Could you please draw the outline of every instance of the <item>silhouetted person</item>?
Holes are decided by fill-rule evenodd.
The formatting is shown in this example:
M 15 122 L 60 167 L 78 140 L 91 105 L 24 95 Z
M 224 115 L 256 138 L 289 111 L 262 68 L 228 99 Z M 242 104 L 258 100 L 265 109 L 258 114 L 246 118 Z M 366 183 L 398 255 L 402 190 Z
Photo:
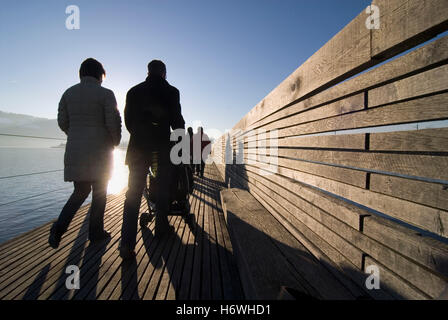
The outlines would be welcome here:
M 185 123 L 181 113 L 179 91 L 166 81 L 166 66 L 162 61 L 154 60 L 148 64 L 148 76 L 145 81 L 130 89 L 126 96 L 125 123 L 127 128 L 131 135 L 126 157 L 126 163 L 129 167 L 129 177 L 124 208 L 120 254 L 123 259 L 129 259 L 136 255 L 134 251 L 136 243 L 137 225 L 142 193 L 146 183 L 147 175 L 150 166 L 157 166 L 155 182 L 158 190 L 156 197 L 156 221 L 155 234 L 158 238 L 170 229 L 167 216 L 170 205 L 170 197 L 169 193 L 172 170 L 170 159 L 170 126 L 173 130 L 181 128 L 185 130 Z
M 189 148 L 190 152 L 189 159 L 190 157 L 190 163 L 189 161 L 190 166 L 193 166 L 193 139 L 194 135 L 192 126 L 187 128 L 187 133 L 189 138 L 190 150 Z
M 91 206 L 89 212 L 89 238 L 91 242 L 99 241 L 110 238 L 110 234 L 104 230 L 104 213 L 106 202 L 107 184 L 110 177 L 113 161 L 113 148 L 119 144 L 121 139 L 121 119 L 114 94 L 112 91 L 101 86 L 102 80 L 106 73 L 101 63 L 90 57 L 82 63 L 79 71 L 80 83 L 71 87 L 64 92 L 60 101 L 58 111 L 58 125 L 67 135 L 67 141 L 64 160 L 64 180 L 74 182 L 74 191 L 62 210 L 57 221 L 53 225 L 50 232 L 49 241 L 50 246 L 54 248 L 58 247 L 63 234 L 67 229 L 75 214 L 93 189 L 93 194 Z
M 207 154 L 204 154 L 204 149 L 210 144 L 210 140 L 207 134 L 204 133 L 202 127 L 198 127 L 197 132 L 194 138 L 192 139 L 197 139 L 196 143 L 200 145 L 200 162 L 199 164 L 195 164 L 195 173 L 203 177 L 205 165 L 205 162 L 208 156 Z M 194 152 L 199 152 L 195 148 Z

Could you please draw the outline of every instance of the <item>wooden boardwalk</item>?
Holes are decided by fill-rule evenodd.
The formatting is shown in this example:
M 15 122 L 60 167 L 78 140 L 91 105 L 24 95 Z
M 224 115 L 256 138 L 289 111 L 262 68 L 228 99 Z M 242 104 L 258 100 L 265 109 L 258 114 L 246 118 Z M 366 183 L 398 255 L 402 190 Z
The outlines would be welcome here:
M 145 229 L 140 229 L 137 236 L 136 259 L 129 262 L 122 262 L 118 251 L 121 229 L 124 198 L 124 191 L 118 195 L 109 197 L 105 214 L 105 229 L 111 232 L 112 238 L 109 242 L 91 245 L 87 238 L 88 221 L 87 216 L 89 205 L 83 207 L 79 210 L 57 250 L 50 248 L 47 241 L 50 227 L 50 223 L 29 232 L 5 243 L 0 246 L 0 299 L 97 299 L 101 300 L 136 299 L 189 299 L 200 300 L 242 299 L 243 295 L 237 269 L 233 257 L 232 249 L 219 198 L 219 191 L 223 186 L 220 176 L 214 166 L 206 166 L 205 178 L 195 178 L 195 190 L 190 198 L 191 214 L 189 219 L 170 215 L 170 223 L 176 231 L 159 240 L 154 238 L 154 221 Z M 65 268 L 70 265 L 77 265 L 80 270 L 80 290 L 68 290 L 65 285 L 68 275 Z M 142 201 L 141 213 L 147 211 L 146 201 Z

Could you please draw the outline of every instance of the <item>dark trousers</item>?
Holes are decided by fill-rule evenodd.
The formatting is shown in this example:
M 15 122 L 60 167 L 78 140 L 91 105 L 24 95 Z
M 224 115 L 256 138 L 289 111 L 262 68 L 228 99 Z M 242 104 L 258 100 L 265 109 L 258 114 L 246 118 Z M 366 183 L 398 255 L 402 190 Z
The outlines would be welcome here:
M 157 186 L 156 201 L 156 226 L 162 224 L 168 223 L 167 214 L 168 216 L 170 205 L 170 183 L 172 175 L 172 166 L 169 157 L 169 150 L 165 151 L 157 151 L 152 153 L 147 159 L 141 160 L 136 163 L 129 164 L 129 171 L 128 188 L 124 205 L 122 231 L 122 238 L 121 243 L 123 247 L 127 247 L 131 250 L 135 249 L 137 231 L 138 219 L 142 196 L 143 191 L 147 181 L 147 176 L 150 166 L 152 171 L 155 171 L 156 177 L 155 182 Z
M 195 164 L 195 172 L 201 176 L 203 176 L 204 172 L 205 164 L 204 160 L 203 162 L 202 160 L 200 164 Z
M 107 186 L 107 181 L 96 181 L 94 182 L 74 182 L 74 191 L 60 213 L 58 220 L 55 223 L 56 231 L 62 235 L 62 234 L 66 232 L 75 214 L 93 189 L 92 202 L 89 211 L 89 239 L 99 235 L 104 231 L 104 213 L 106 204 Z

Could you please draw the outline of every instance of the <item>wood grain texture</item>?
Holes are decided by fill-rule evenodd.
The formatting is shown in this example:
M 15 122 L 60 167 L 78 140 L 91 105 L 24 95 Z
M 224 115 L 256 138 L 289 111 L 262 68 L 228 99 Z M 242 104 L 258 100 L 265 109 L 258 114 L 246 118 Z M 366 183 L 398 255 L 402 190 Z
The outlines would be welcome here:
M 272 117 L 268 117 L 256 123 L 252 128 L 248 128 L 244 135 L 248 137 L 258 132 L 251 129 L 260 128 L 264 130 L 271 130 L 290 126 L 296 124 L 304 123 L 340 115 L 364 109 L 366 102 L 364 93 L 360 93 L 319 107 L 311 109 L 307 107 L 306 102 L 307 100 L 300 102 L 290 107 L 275 114 L 275 118 L 283 114 L 287 113 L 287 117 L 275 121 L 269 122 Z M 296 114 L 291 114 L 293 113 L 300 112 Z
M 318 136 L 292 137 L 282 138 L 278 140 L 278 147 L 293 147 L 321 148 L 344 149 L 355 149 L 364 150 L 366 146 L 366 134 L 350 134 L 346 135 L 332 135 Z
M 443 66 L 420 73 L 368 91 L 368 106 L 369 108 L 390 103 L 435 93 L 448 90 L 448 65 L 443 65 Z
M 390 196 L 370 191 L 333 180 L 321 177 L 280 166 L 277 173 L 281 175 L 326 191 L 347 199 L 408 223 L 421 228 L 446 237 L 448 234 L 448 215 L 447 211 L 433 208 Z
M 284 137 L 318 133 L 341 130 L 371 127 L 415 122 L 429 120 L 437 120 L 448 119 L 448 94 L 445 93 L 385 106 L 329 118 L 281 129 L 278 132 L 278 137 Z
M 348 232 L 350 227 L 319 208 L 317 203 L 314 205 L 306 201 L 284 188 L 272 183 L 268 183 L 260 176 L 249 173 L 248 177 L 250 181 L 267 195 L 272 203 L 280 205 L 284 208 L 297 219 L 307 226 L 311 230 L 329 243 L 354 265 L 360 269 L 362 266 L 362 252 L 357 248 L 355 243 L 351 243 L 345 239 L 344 235 Z
M 300 160 L 315 161 L 331 164 L 354 167 L 366 170 L 375 171 L 381 171 L 425 178 L 448 180 L 448 156 L 415 155 L 413 154 L 396 154 L 372 152 L 344 151 L 329 151 L 301 149 L 279 149 L 278 152 L 279 157 L 287 157 Z M 281 163 L 283 161 L 281 158 L 277 160 Z
M 372 4 L 378 6 L 380 10 L 380 29 L 372 29 L 372 57 L 376 58 L 381 57 L 388 57 L 404 51 L 435 36 L 448 28 L 448 3 L 444 0 L 433 0 L 429 1 L 413 0 L 373 0 Z
M 439 208 L 448 211 L 448 189 L 446 185 L 414 180 L 391 176 L 376 174 L 371 174 L 370 179 L 370 190 L 380 193 L 422 204 L 436 208 Z
M 386 291 L 390 293 L 395 298 L 399 300 L 427 300 L 432 298 L 414 286 L 408 283 L 405 279 L 400 277 L 382 264 L 375 260 L 370 257 L 366 257 L 365 262 L 366 267 L 372 265 L 378 267 L 380 276 L 380 285 L 381 289 Z
M 263 178 L 270 182 L 270 184 L 266 183 L 266 185 L 277 184 L 286 188 L 300 197 L 326 211 L 353 228 L 357 230 L 361 230 L 363 216 L 370 215 L 366 211 L 348 203 L 330 196 L 318 190 L 314 189 L 299 182 L 279 175 L 269 174 L 256 168 L 251 166 L 245 166 L 247 173 L 262 175 Z
M 288 77 L 259 103 L 244 117 L 235 125 L 233 129 L 243 129 L 254 122 L 266 116 L 292 102 L 314 91 L 322 89 L 351 76 L 359 69 L 363 66 L 370 63 L 370 31 L 365 26 L 365 15 L 363 11 L 355 18 L 303 64 Z
M 363 234 L 371 238 L 430 269 L 444 276 L 448 276 L 448 245 L 427 236 L 423 235 L 396 222 L 374 215 L 372 215 L 364 218 L 363 230 Z
M 299 112 L 316 107 L 347 96 L 360 93 L 394 81 L 394 79 L 400 79 L 431 68 L 440 64 L 448 62 L 448 35 L 425 45 L 398 58 L 337 85 L 281 110 L 270 115 L 245 128 L 246 131 L 265 125 L 278 119 L 287 117 Z M 344 99 L 334 102 L 344 104 L 352 102 L 350 99 Z
M 235 125 L 234 129 L 245 129 L 255 122 L 260 120 L 314 90 L 303 90 L 300 82 L 302 74 L 307 74 L 307 79 L 312 77 L 315 73 L 309 74 L 304 71 L 315 69 L 320 71 L 316 75 L 321 75 L 321 71 L 330 70 L 328 77 L 323 77 L 315 83 L 336 82 L 341 82 L 344 69 L 350 75 L 356 69 L 361 70 L 407 50 L 418 44 L 430 39 L 448 28 L 447 21 L 447 6 L 445 0 L 435 0 L 434 6 L 430 1 L 409 0 L 405 1 L 397 1 L 378 0 L 375 4 L 380 6 L 382 26 L 379 30 L 372 30 L 372 48 L 370 48 L 371 31 L 366 28 L 365 22 L 367 18 L 367 13 L 363 12 L 348 25 L 285 80 Z M 343 61 L 338 55 L 340 49 L 335 49 L 335 41 L 349 47 L 346 52 L 352 53 L 351 46 L 357 47 L 361 42 L 364 46 L 353 58 L 345 57 L 347 61 Z M 305 88 L 319 87 L 311 81 L 307 81 Z M 435 58 L 426 61 L 426 65 L 430 65 L 432 60 L 441 57 L 435 54 Z M 372 51 L 368 55 L 365 49 Z M 331 94 L 334 99 L 339 96 Z M 408 70 L 414 67 L 409 65 Z M 342 70 L 335 73 L 334 70 Z M 340 74 L 340 79 L 336 78 Z M 370 86 L 373 81 L 369 81 Z
M 362 150 L 365 149 L 366 135 L 364 134 L 349 134 L 345 135 L 333 135 L 311 136 L 295 136 L 280 138 L 277 143 L 277 147 L 293 147 L 316 148 L 323 148 L 346 149 L 358 149 Z M 252 147 L 248 138 L 245 143 L 245 147 L 248 148 Z M 259 136 L 253 136 L 253 141 L 262 141 L 258 140 Z M 267 141 L 267 147 L 269 147 L 269 141 Z M 257 144 L 252 143 L 256 147 L 258 147 Z M 269 139 L 269 136 L 266 138 Z
M 448 28 L 448 2 L 444 0 L 374 0 L 372 4 L 380 7 L 380 29 L 366 31 L 365 21 L 368 15 L 363 12 L 345 28 L 270 93 L 235 125 L 228 141 L 228 134 L 220 142 L 223 149 L 221 159 L 231 159 L 244 151 L 244 159 L 253 161 L 240 165 L 218 165 L 226 182 L 246 189 L 290 232 L 314 255 L 329 265 L 331 272 L 340 276 L 344 285 L 356 296 L 357 289 L 363 291 L 364 271 L 366 264 L 379 264 L 387 289 L 383 292 L 366 293 L 377 297 L 416 299 L 436 298 L 447 284 L 448 252 L 445 244 L 417 233 L 404 225 L 377 217 L 370 210 L 352 209 L 357 205 L 364 206 L 401 221 L 448 238 L 448 199 L 443 181 L 448 181 L 447 128 L 410 131 L 362 134 L 312 136 L 306 135 L 380 126 L 448 119 L 448 36 L 439 39 L 346 81 L 341 82 L 351 76 L 428 40 Z M 257 158 L 266 151 L 271 152 L 263 144 L 265 138 L 254 130 L 259 128 L 267 131 L 278 129 L 278 168 L 266 167 L 267 159 Z M 441 183 L 423 182 L 415 177 L 437 180 Z M 256 144 L 261 142 L 261 148 L 255 149 Z M 233 138 L 245 137 L 238 141 Z
M 370 150 L 387 151 L 411 151 L 434 152 L 448 152 L 448 128 L 440 128 L 438 129 L 427 129 L 412 131 L 404 131 L 380 133 L 370 133 Z
M 281 166 L 308 173 L 338 181 L 363 188 L 367 187 L 366 186 L 367 173 L 366 172 L 328 165 L 304 161 L 280 158 L 278 160 Z M 257 164 L 259 167 L 264 165 L 260 160 Z M 249 161 L 245 163 L 250 164 Z M 253 159 L 257 162 L 256 158 Z

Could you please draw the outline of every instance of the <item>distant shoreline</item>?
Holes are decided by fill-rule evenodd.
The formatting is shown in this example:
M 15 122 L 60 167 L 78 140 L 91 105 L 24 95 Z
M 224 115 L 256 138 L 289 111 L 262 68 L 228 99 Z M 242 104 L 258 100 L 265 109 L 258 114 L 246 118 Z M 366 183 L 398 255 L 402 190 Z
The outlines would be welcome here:
M 58 146 L 47 146 L 49 147 L 41 146 L 36 146 L 38 147 L 30 146 L 1 146 L 0 144 L 0 148 L 5 148 L 24 149 L 65 149 L 65 145 L 60 147 Z M 114 148 L 126 151 L 127 149 L 127 145 L 123 146 L 118 146 Z
M 0 148 L 4 148 L 25 149 L 64 149 L 65 147 L 64 145 L 64 148 L 57 148 L 49 146 L 48 147 L 42 146 L 36 146 L 38 147 L 30 146 L 0 146 Z

